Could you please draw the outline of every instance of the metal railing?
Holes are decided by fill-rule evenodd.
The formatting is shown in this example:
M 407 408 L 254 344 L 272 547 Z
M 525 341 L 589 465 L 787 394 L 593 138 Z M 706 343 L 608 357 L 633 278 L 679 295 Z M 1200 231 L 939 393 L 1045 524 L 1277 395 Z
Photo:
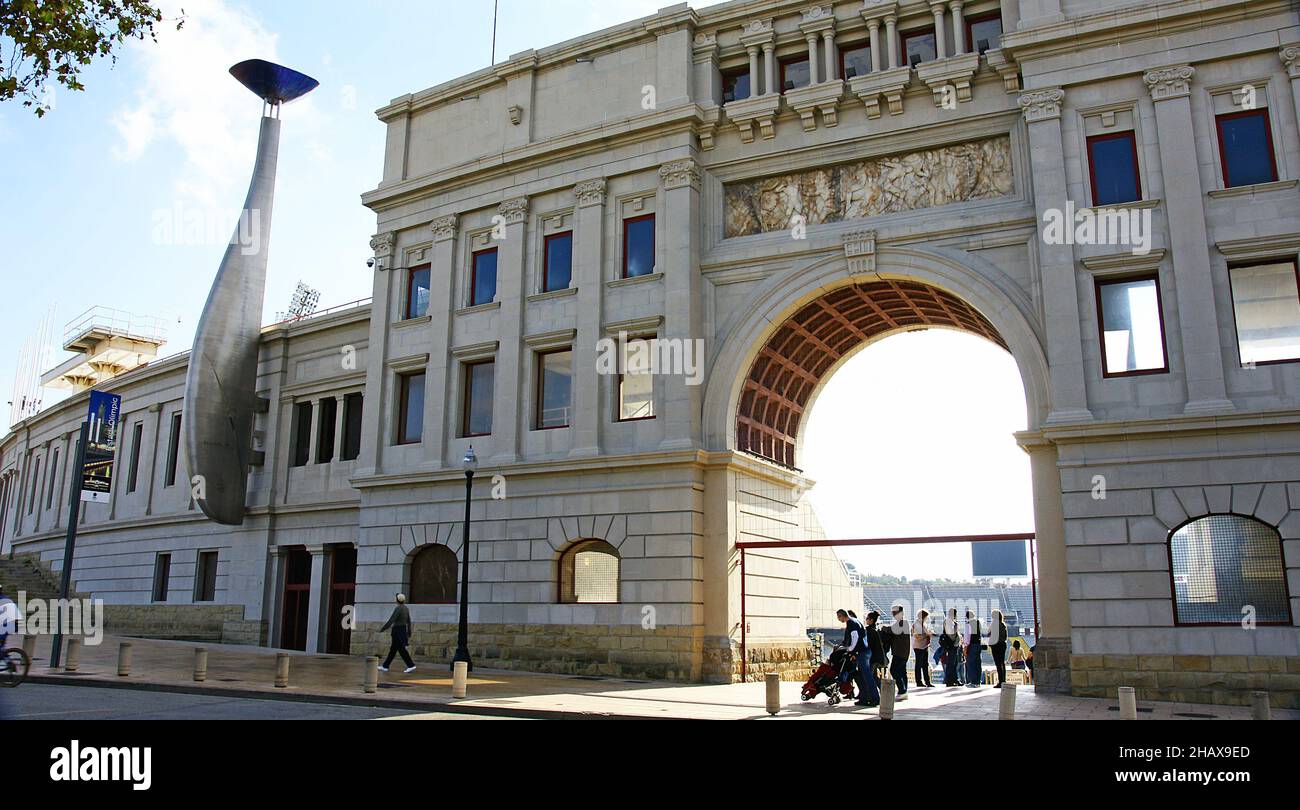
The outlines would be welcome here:
M 93 306 L 67 323 L 64 333 L 64 346 L 93 331 L 101 331 L 116 336 L 123 336 L 152 342 L 163 343 L 166 338 L 166 331 L 162 319 L 155 316 L 139 315 L 103 306 Z
M 294 316 L 268 324 L 265 328 L 269 328 L 296 322 L 313 319 L 349 310 L 362 308 L 372 304 L 373 298 L 365 298 L 319 310 L 300 316 Z

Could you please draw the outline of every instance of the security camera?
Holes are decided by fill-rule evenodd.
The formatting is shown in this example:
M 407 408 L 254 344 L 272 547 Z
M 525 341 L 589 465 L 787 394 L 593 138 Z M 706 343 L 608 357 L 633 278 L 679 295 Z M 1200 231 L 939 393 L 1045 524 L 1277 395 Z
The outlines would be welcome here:
M 366 264 L 368 268 L 372 268 L 376 265 L 376 261 L 373 257 L 366 260 Z

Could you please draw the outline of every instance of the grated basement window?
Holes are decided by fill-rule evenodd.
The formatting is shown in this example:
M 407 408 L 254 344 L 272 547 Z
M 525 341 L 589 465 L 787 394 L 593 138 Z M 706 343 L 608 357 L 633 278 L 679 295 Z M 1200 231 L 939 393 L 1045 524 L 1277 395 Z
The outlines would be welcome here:
M 1198 518 L 1175 531 L 1169 540 L 1175 606 L 1175 623 L 1180 624 L 1237 624 L 1249 615 L 1245 610 L 1249 606 L 1255 622 L 1289 624 L 1291 619 L 1280 535 L 1275 529 L 1254 519 L 1236 515 L 1218 514 Z
M 592 540 L 578 543 L 561 558 L 560 589 L 561 603 L 619 603 L 619 558 L 613 548 L 602 541 Z

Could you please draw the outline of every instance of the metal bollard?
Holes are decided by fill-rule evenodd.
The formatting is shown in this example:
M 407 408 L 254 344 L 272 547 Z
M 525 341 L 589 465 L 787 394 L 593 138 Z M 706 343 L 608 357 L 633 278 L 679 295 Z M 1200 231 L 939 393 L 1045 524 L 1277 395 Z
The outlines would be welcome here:
M 1004 683 L 1001 688 L 999 715 L 999 720 L 1015 720 L 1016 689 L 1016 684 L 1010 683 Z
M 1257 720 L 1271 720 L 1271 710 L 1269 696 L 1267 692 L 1263 691 L 1255 691 L 1251 693 L 1251 711 L 1252 719 Z
M 279 652 L 276 657 L 276 671 L 274 685 L 277 688 L 287 688 L 289 685 L 289 662 L 290 658 L 287 653 Z
M 133 654 L 133 645 L 129 642 L 121 642 L 119 648 L 119 652 L 117 670 L 118 677 L 128 677 L 131 673 Z
M 892 720 L 894 715 L 896 692 L 896 685 L 892 679 L 884 679 L 880 688 L 880 694 L 879 717 L 883 720 Z
M 462 661 L 453 662 L 453 673 L 452 696 L 459 699 L 467 697 L 468 662 Z
M 66 642 L 66 656 L 64 666 L 65 672 L 76 672 L 79 667 L 79 655 L 81 643 L 79 639 L 73 638 L 68 638 Z
M 372 694 L 377 691 L 378 681 L 378 672 L 379 656 L 368 656 L 365 660 L 365 669 L 363 687 L 365 693 Z
M 1118 688 L 1118 692 L 1120 715 L 1120 720 L 1137 720 L 1137 713 L 1135 689 L 1131 687 L 1122 686 Z
M 770 715 L 774 716 L 778 714 L 781 708 L 780 685 L 780 675 L 777 673 L 765 673 L 766 700 L 766 710 Z
M 194 663 L 193 680 L 196 682 L 205 682 L 207 677 L 208 663 L 208 652 L 206 648 L 196 647 L 194 650 Z

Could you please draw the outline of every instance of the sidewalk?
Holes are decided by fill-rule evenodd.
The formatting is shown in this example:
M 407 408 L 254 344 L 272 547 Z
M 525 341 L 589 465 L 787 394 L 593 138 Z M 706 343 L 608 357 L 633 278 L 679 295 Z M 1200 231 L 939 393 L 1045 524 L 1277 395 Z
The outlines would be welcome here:
M 35 682 L 280 699 L 325 703 L 410 708 L 412 715 L 397 719 L 417 719 L 432 710 L 519 717 L 657 719 L 766 719 L 764 684 L 687 685 L 675 683 L 564 676 L 481 669 L 471 673 L 466 700 L 451 698 L 451 676 L 446 664 L 418 662 L 419 670 L 406 676 L 397 670 L 381 674 L 377 693 L 363 693 L 364 660 L 359 657 L 290 652 L 290 687 L 274 688 L 276 650 L 235 645 L 209 644 L 207 682 L 193 683 L 193 643 L 106 636 L 100 646 L 82 646 L 77 673 L 53 672 L 47 667 L 51 638 L 40 637 L 29 680 Z M 895 719 L 997 719 L 999 707 L 999 689 L 940 688 L 910 691 L 909 700 L 898 703 Z M 1107 700 L 1035 695 L 1031 686 L 1017 689 L 1016 719 L 1118 719 L 1117 703 Z M 876 719 L 879 711 L 846 705 L 830 707 L 823 696 L 807 704 L 800 700 L 798 683 L 782 683 L 782 719 Z M 1249 719 L 1249 708 L 1151 702 L 1139 704 L 1139 719 Z M 133 643 L 132 675 L 116 676 L 119 642 Z M 1300 712 L 1273 710 L 1273 719 L 1300 719 Z

